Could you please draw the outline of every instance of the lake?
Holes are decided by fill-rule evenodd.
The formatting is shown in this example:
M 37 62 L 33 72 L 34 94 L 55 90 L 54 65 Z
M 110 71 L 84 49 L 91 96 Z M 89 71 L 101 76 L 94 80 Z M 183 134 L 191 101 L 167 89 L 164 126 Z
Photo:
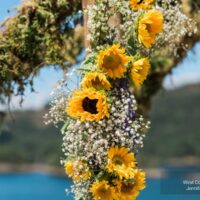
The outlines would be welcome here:
M 73 200 L 73 196 L 66 196 L 65 190 L 67 187 L 70 188 L 71 182 L 69 179 L 61 177 L 53 176 L 48 174 L 38 173 L 9 173 L 5 174 L 0 174 L 0 200 L 45 200 L 43 199 L 52 200 Z M 160 194 L 160 179 L 147 179 L 147 188 L 143 191 L 142 191 L 140 196 L 139 196 L 138 200 L 148 200 L 152 199 L 159 200 L 200 200 L 200 195 L 178 195 Z

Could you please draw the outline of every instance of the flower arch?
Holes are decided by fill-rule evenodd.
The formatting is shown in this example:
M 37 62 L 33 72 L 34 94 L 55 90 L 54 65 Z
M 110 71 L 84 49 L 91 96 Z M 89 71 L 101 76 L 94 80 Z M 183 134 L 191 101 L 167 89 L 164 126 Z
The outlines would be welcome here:
M 152 68 L 159 67 L 157 63 L 160 57 L 164 58 L 164 62 L 169 62 L 168 57 L 172 55 L 178 56 L 178 50 L 176 46 L 184 35 L 189 34 L 193 34 L 193 22 L 182 13 L 178 1 L 164 0 L 144 0 L 140 1 L 136 0 L 90 0 L 87 5 L 87 1 L 83 1 L 85 20 L 85 32 L 86 36 L 85 43 L 87 50 L 86 58 L 78 69 L 67 75 L 68 76 L 75 74 L 80 77 L 78 87 L 73 91 L 67 90 L 65 79 L 62 81 L 57 90 L 50 111 L 50 122 L 58 123 L 62 122 L 63 146 L 64 157 L 61 162 L 65 166 L 66 172 L 74 182 L 72 189 L 76 200 L 84 199 L 85 200 L 100 200 L 136 199 L 140 193 L 145 187 L 145 172 L 140 169 L 137 160 L 137 156 L 140 150 L 143 146 L 143 142 L 151 123 L 142 115 L 141 111 L 138 107 L 137 94 L 145 94 L 145 90 L 141 88 L 144 82 L 147 85 L 151 83 L 145 82 L 147 76 L 153 72 Z

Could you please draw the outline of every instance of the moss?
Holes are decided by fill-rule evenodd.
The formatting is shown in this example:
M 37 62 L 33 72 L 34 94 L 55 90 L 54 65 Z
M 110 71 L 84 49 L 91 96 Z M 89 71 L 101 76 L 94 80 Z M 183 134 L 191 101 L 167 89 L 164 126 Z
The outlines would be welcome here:
M 23 95 L 24 90 L 27 85 L 28 84 L 32 85 L 32 78 L 36 75 L 40 68 L 46 65 L 58 65 L 62 68 L 65 69 L 76 62 L 76 57 L 81 51 L 83 47 L 82 41 L 83 31 L 80 25 L 82 23 L 82 19 L 80 16 L 73 30 L 69 25 L 69 19 L 76 15 L 81 5 L 79 0 L 32 0 L 30 1 L 25 1 L 18 9 L 18 14 L 15 16 L 10 18 L 2 24 L 0 35 L 0 98 L 6 97 L 10 97 L 13 93 Z

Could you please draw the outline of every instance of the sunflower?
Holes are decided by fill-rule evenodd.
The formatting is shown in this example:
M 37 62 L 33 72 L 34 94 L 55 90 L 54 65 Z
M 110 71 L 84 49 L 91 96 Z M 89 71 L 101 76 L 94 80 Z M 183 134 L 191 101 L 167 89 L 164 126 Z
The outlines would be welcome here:
M 134 62 L 133 60 L 133 64 L 131 70 L 131 78 L 137 88 L 141 86 L 145 79 L 146 79 L 149 72 L 150 67 L 150 63 L 148 58 L 142 58 Z
M 115 191 L 116 189 L 116 194 L 118 194 L 121 200 L 134 200 L 138 196 L 140 191 L 144 189 L 146 187 L 145 174 L 145 173 L 139 170 L 134 170 L 136 171 L 135 174 L 134 178 L 130 180 L 116 180 L 114 183 L 116 184 Z
M 99 91 L 95 91 L 95 89 L 91 88 L 86 88 L 88 89 L 78 90 L 74 91 L 72 97 L 68 99 L 68 105 L 66 109 L 68 115 L 74 118 L 79 119 L 82 121 L 99 121 L 105 117 L 109 117 L 108 106 L 107 102 L 106 101 L 106 97 L 104 93 Z
M 151 10 L 153 11 L 149 11 L 146 13 L 144 15 L 139 21 L 138 28 L 138 38 L 139 42 L 143 44 L 146 48 L 149 48 L 155 43 L 156 35 L 162 32 L 163 28 L 163 16 L 160 12 L 156 10 Z
M 90 72 L 86 74 L 83 79 L 81 83 L 82 87 L 83 88 L 87 88 L 92 87 L 98 90 L 104 89 L 105 90 L 110 90 L 111 86 L 111 85 L 104 74 L 103 73 L 95 72 Z
M 91 173 L 86 163 L 85 163 L 80 160 L 69 160 L 71 161 L 67 161 L 65 165 L 65 171 L 68 176 L 73 179 L 74 182 L 86 181 L 87 180 L 91 177 Z
M 115 79 L 118 78 L 122 78 L 127 70 L 126 65 L 130 59 L 125 53 L 125 49 L 121 48 L 119 44 L 116 44 L 112 46 L 107 48 L 107 49 L 100 51 L 99 55 L 97 57 L 98 66 L 105 74 L 111 78 Z
M 155 0 L 129 0 L 130 2 L 130 4 L 133 10 L 136 11 L 140 9 L 146 9 L 144 10 L 151 9 L 153 7 L 154 1 Z
M 93 195 L 94 199 L 95 200 L 113 200 L 117 198 L 117 196 L 116 196 L 114 187 L 110 186 L 108 182 L 108 181 L 103 180 L 105 181 L 97 182 L 93 183 L 93 184 L 90 190 Z
M 108 150 L 108 161 L 106 169 L 107 167 L 108 172 L 112 173 L 116 173 L 120 178 L 130 178 L 134 176 L 134 168 L 136 164 L 135 158 L 133 153 L 129 153 L 129 151 L 127 148 L 121 147 L 122 148 L 117 147 L 113 147 Z

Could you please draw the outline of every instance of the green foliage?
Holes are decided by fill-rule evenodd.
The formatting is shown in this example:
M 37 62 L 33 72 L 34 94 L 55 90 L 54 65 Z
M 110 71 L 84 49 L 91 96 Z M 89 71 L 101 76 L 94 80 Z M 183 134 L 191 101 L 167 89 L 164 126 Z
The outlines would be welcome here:
M 76 63 L 76 57 L 80 52 L 83 46 L 82 43 L 82 36 L 83 32 L 78 23 L 74 21 L 75 29 L 68 26 L 69 21 L 77 12 L 80 8 L 80 0 L 32 0 L 30 1 L 25 1 L 18 9 L 18 15 L 10 18 L 2 24 L 0 35 L 0 98 L 4 96 L 10 97 L 14 93 L 23 95 L 24 87 L 28 84 L 33 85 L 32 78 L 38 73 L 39 69 L 45 65 L 58 65 L 65 69 L 72 64 Z
M 97 54 L 95 53 L 90 53 L 86 58 L 78 69 L 78 70 L 83 74 L 93 71 L 101 71 L 97 68 L 96 57 L 97 59 Z

